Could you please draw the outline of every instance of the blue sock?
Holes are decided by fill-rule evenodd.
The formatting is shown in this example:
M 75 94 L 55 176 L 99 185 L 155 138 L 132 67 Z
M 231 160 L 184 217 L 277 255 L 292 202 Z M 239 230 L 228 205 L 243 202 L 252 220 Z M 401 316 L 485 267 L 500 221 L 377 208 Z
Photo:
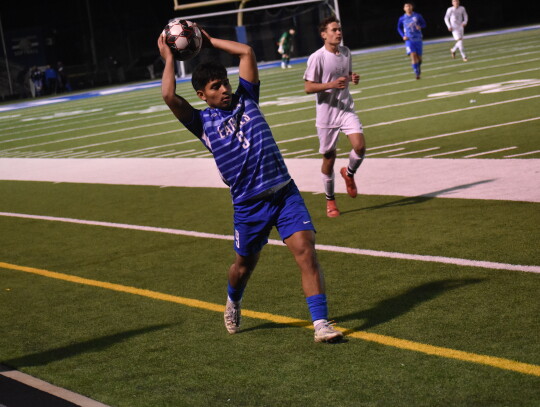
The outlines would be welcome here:
M 419 64 L 415 63 L 417 64 L 412 64 L 413 71 L 414 71 L 416 75 L 419 75 Z
M 241 301 L 244 292 L 245 286 L 239 289 L 237 288 L 233 288 L 228 282 L 228 289 L 227 287 L 228 296 L 232 301 L 237 302 Z
M 306 302 L 307 302 L 310 313 L 311 313 L 312 321 L 323 319 L 328 319 L 328 314 L 327 299 L 325 294 L 318 294 L 306 298 Z

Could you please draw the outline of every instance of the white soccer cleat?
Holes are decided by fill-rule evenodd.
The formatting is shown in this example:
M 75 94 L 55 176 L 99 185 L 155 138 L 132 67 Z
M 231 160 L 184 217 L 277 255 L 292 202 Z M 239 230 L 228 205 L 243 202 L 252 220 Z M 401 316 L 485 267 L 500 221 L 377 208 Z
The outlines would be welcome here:
M 317 325 L 315 329 L 314 338 L 315 342 L 326 342 L 330 343 L 340 341 L 343 337 L 343 333 L 335 329 L 332 323 L 326 321 Z
M 225 326 L 227 330 L 230 334 L 236 334 L 239 330 L 241 318 L 241 302 L 234 302 L 227 298 L 227 301 L 224 314 L 224 320 Z

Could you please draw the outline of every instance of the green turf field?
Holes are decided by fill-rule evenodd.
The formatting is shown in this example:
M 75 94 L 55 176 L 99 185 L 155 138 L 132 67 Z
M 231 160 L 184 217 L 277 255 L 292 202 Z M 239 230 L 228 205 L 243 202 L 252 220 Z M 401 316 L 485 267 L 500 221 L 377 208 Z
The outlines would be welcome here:
M 331 316 L 346 333 L 347 342 L 335 345 L 314 344 L 296 265 L 284 246 L 267 245 L 245 295 L 242 331 L 231 337 L 223 328 L 222 311 L 226 296 L 226 272 L 233 258 L 232 242 L 218 237 L 231 235 L 232 210 L 227 189 L 0 181 L 0 212 L 46 216 L 50 220 L 0 215 L 0 362 L 54 384 L 114 406 L 540 406 L 540 277 L 538 273 L 321 250 L 318 257 L 325 271 Z M 368 157 L 449 158 L 521 159 L 535 161 L 540 158 L 540 37 L 533 31 L 466 39 L 469 62 L 450 59 L 449 42 L 425 46 L 422 80 L 416 81 L 403 49 L 363 54 L 354 57 L 354 70 L 361 74 L 361 84 L 352 88 L 368 142 Z M 321 209 L 321 194 L 303 194 L 318 231 L 318 245 L 529 266 L 540 267 L 540 204 L 532 202 L 364 195 L 354 200 L 338 197 L 343 217 L 329 220 Z M 151 88 L 0 113 L 0 169 L 12 158 L 49 158 L 210 157 L 203 146 L 176 122 L 161 100 L 159 88 Z M 286 158 L 318 158 L 313 98 L 303 93 L 303 62 L 286 71 L 276 68 L 261 71 L 263 109 Z M 190 83 L 181 83 L 177 91 L 196 103 Z M 348 145 L 342 139 L 340 157 L 348 155 Z M 206 233 L 210 236 L 178 234 L 174 231 Z

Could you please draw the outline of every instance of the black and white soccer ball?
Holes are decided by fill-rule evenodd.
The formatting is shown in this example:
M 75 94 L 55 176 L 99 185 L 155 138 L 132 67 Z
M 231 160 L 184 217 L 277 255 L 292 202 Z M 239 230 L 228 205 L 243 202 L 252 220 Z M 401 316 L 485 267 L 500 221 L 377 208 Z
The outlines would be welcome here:
M 174 58 L 183 61 L 188 60 L 196 56 L 200 52 L 202 45 L 202 35 L 200 30 L 192 21 L 179 18 L 170 21 L 165 27 L 162 33 L 165 37 L 165 41 L 172 51 Z

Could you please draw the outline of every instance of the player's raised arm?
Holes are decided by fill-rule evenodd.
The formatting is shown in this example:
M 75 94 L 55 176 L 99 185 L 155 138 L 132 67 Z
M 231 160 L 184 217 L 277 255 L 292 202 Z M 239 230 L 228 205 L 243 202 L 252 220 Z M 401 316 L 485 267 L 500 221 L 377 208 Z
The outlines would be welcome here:
M 234 41 L 227 40 L 211 37 L 205 30 L 201 29 L 206 44 L 205 45 L 209 43 L 214 48 L 219 49 L 233 55 L 238 56 L 240 60 L 239 65 L 239 76 L 252 83 L 258 83 L 259 81 L 258 69 L 254 51 L 251 46 Z
M 162 77 L 162 87 L 161 87 L 163 99 L 172 112 L 181 121 L 187 122 L 191 120 L 194 108 L 182 97 L 176 94 L 175 61 L 174 57 L 169 47 L 165 42 L 165 37 L 161 34 L 158 39 L 158 47 L 161 55 L 165 62 L 165 65 Z

